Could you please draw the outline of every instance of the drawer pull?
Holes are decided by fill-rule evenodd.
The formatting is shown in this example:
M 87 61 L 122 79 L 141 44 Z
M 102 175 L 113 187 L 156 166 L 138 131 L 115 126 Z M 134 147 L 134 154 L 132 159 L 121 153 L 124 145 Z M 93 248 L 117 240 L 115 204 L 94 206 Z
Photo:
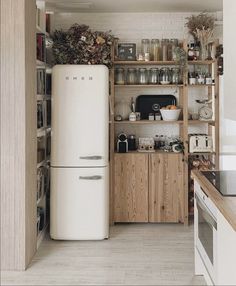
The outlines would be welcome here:
M 79 179 L 84 180 L 101 180 L 102 178 L 102 176 L 96 175 L 94 176 L 80 176 Z
M 80 159 L 87 160 L 101 160 L 102 158 L 102 156 L 94 155 L 96 156 L 81 156 Z

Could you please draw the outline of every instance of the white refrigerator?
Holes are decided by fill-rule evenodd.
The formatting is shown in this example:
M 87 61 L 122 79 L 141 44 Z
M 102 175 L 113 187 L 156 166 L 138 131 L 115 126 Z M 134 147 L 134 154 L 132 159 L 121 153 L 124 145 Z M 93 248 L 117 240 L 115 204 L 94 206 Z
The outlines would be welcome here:
M 109 100 L 109 75 L 108 68 L 103 65 L 57 65 L 53 67 L 52 76 L 52 116 L 51 149 L 51 185 L 50 208 L 50 234 L 52 239 L 67 240 L 98 240 L 108 238 L 109 230 L 109 170 L 108 155 L 109 145 L 108 141 L 109 127 L 109 116 L 108 112 Z

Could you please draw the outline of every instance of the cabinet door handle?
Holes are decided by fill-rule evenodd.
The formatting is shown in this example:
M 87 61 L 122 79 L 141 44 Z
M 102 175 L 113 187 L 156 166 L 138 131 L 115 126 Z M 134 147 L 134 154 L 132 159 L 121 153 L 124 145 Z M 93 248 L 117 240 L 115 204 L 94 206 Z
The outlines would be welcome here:
M 93 156 L 81 156 L 80 159 L 87 160 L 101 160 L 102 158 L 102 156 L 95 155 Z
M 101 180 L 102 178 L 102 176 L 96 175 L 92 176 L 80 176 L 79 179 L 84 180 Z

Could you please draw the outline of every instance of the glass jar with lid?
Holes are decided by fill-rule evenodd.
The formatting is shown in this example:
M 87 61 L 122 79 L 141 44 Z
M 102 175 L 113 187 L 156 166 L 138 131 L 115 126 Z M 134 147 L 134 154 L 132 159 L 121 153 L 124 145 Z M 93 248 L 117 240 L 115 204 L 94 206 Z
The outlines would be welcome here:
M 126 83 L 130 85 L 135 85 L 137 81 L 137 72 L 136 68 L 128 68 L 127 72 Z
M 162 39 L 161 43 L 162 57 L 162 61 L 167 61 L 168 59 L 168 51 L 169 39 Z
M 159 39 L 152 39 L 151 42 L 151 61 L 159 61 L 160 59 L 160 43 Z
M 115 84 L 120 85 L 124 85 L 125 83 L 125 72 L 124 68 L 117 68 L 115 71 Z
M 171 83 L 174 84 L 179 84 L 181 80 L 180 73 L 180 69 L 178 68 L 172 68 L 171 71 Z
M 158 84 L 159 82 L 159 69 L 157 68 L 151 68 L 149 72 L 149 84 Z
M 170 84 L 171 80 L 171 72 L 170 68 L 165 67 L 165 68 L 160 69 L 160 84 Z
M 148 70 L 145 68 L 139 68 L 138 73 L 138 83 L 141 84 L 148 84 Z
M 144 59 L 146 59 L 150 57 L 150 40 L 148 39 L 142 39 L 141 44 L 141 52 L 143 56 Z
M 175 50 L 178 46 L 178 39 L 171 39 L 170 41 L 170 45 L 169 45 L 170 47 L 169 52 L 169 56 L 168 54 L 169 59 L 167 60 L 174 61 L 176 60 L 176 55 Z

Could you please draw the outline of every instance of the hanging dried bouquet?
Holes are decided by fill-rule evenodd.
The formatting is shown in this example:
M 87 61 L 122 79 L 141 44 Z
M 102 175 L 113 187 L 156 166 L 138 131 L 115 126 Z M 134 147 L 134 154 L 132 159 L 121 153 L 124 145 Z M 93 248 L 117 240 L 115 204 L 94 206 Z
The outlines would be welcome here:
M 53 49 L 54 60 L 55 64 L 104 64 L 110 67 L 112 66 L 111 51 L 111 47 L 113 43 L 114 38 L 110 32 L 105 32 L 93 31 L 86 25 L 73 24 L 67 31 L 60 30 L 56 30 L 52 35 L 53 43 L 52 49 Z

